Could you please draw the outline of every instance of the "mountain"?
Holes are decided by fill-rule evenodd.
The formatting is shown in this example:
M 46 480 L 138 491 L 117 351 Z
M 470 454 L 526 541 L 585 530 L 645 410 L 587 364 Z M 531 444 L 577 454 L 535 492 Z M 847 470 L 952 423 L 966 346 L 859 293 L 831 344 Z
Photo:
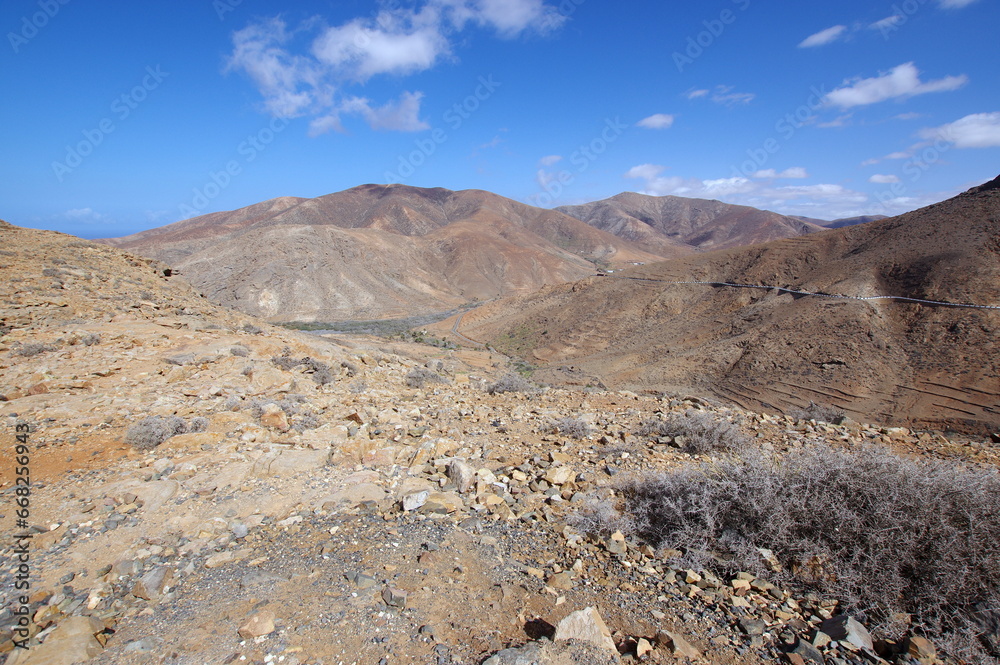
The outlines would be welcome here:
M 9 621 L 24 617 L 0 642 L 0 661 L 7 665 L 270 662 L 357 663 L 612 663 L 644 641 L 657 645 L 644 662 L 769 663 L 778 656 L 771 644 L 749 645 L 745 625 L 774 623 L 774 595 L 786 600 L 783 633 L 803 642 L 815 638 L 811 618 L 857 587 L 800 587 L 792 576 L 748 579 L 739 622 L 733 622 L 733 602 L 717 580 L 693 603 L 687 579 L 670 573 L 693 565 L 644 532 L 621 526 L 642 515 L 635 505 L 621 504 L 621 479 L 681 472 L 691 482 L 703 483 L 703 459 L 641 434 L 651 423 L 699 407 L 701 422 L 716 425 L 730 441 L 751 433 L 754 445 L 776 453 L 773 469 L 794 469 L 810 444 L 861 450 L 875 430 L 854 425 L 830 426 L 708 405 L 696 396 L 671 403 L 651 394 L 485 389 L 505 384 L 506 359 L 488 351 L 450 350 L 394 341 L 306 335 L 210 304 L 164 264 L 59 233 L 13 227 L 0 221 L 0 397 L 9 454 L 0 455 L 0 487 L 13 507 L 7 559 L 26 550 L 19 565 L 32 566 L 31 589 L 2 609 Z M 806 504 L 836 505 L 847 518 L 857 504 L 896 520 L 877 540 L 883 557 L 915 557 L 913 542 L 947 553 L 948 570 L 923 577 L 933 586 L 954 569 L 949 582 L 963 608 L 995 576 L 977 564 L 995 561 L 996 537 L 962 547 L 967 522 L 997 531 L 990 484 L 958 468 L 946 486 L 949 503 L 929 495 L 928 506 L 899 517 L 897 495 L 871 498 L 911 467 L 885 453 L 876 458 L 887 472 L 869 480 L 870 454 L 840 468 L 846 478 Z M 930 458 L 996 464 L 996 451 L 953 436 L 903 436 L 892 443 Z M 801 492 L 769 473 L 767 505 L 803 505 Z M 830 542 L 824 529 L 807 524 L 793 550 L 773 547 L 788 571 L 816 532 Z M 929 537 L 913 538 L 932 509 L 944 515 Z M 921 655 L 933 652 L 951 636 L 924 633 Z M 851 561 L 858 560 L 857 529 L 840 536 Z M 601 526 L 626 529 L 626 540 L 600 537 Z M 870 489 L 853 503 L 843 501 L 844 487 Z M 613 633 L 597 645 L 575 637 Z M 851 653 L 828 644 L 828 661 Z M 902 632 L 874 632 L 875 639 L 898 639 Z M 694 610 L 703 621 L 676 620 Z
M 466 314 L 461 322 L 461 334 L 517 354 L 540 366 L 540 377 L 639 389 L 706 392 L 750 408 L 783 411 L 814 401 L 840 407 L 855 417 L 980 431 L 1000 427 L 1000 358 L 995 349 L 1000 333 L 1000 311 L 887 300 L 866 301 L 809 296 L 777 290 L 734 288 L 720 283 L 775 286 L 798 291 L 867 297 L 885 295 L 992 306 L 1000 306 L 1000 178 L 952 199 L 893 218 L 755 246 L 695 255 L 546 289 L 537 294 L 490 304 Z
M 811 223 L 829 229 L 833 229 L 876 221 L 889 218 L 885 215 L 864 215 L 855 217 L 841 218 L 830 221 L 823 220 L 801 216 L 793 216 L 794 218 L 804 222 Z
M 617 266 L 682 254 L 681 248 L 654 253 L 559 212 L 535 208 L 480 190 L 423 189 L 399 185 L 366 185 L 312 199 L 283 197 L 230 212 L 213 213 L 122 238 L 100 241 L 166 262 L 183 272 L 193 285 L 213 301 L 274 321 L 326 321 L 396 317 L 449 309 L 465 303 L 536 290 L 542 286 L 576 280 L 595 272 L 595 264 Z
M 680 251 L 704 251 L 756 244 L 782 238 L 793 237 L 822 230 L 822 226 L 808 221 L 750 207 L 723 203 L 719 201 L 671 196 L 658 197 L 628 192 L 607 199 L 582 205 L 564 206 L 555 209 L 600 229 L 635 243 L 654 253 L 675 255 Z

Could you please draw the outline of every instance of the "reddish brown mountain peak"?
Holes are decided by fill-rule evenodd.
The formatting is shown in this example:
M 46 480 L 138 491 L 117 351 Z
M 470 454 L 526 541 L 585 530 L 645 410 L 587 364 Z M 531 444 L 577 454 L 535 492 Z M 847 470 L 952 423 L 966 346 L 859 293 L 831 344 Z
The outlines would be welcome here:
M 999 176 L 988 182 L 968 190 L 965 194 L 977 194 L 999 189 L 1000 189 L 1000 176 Z

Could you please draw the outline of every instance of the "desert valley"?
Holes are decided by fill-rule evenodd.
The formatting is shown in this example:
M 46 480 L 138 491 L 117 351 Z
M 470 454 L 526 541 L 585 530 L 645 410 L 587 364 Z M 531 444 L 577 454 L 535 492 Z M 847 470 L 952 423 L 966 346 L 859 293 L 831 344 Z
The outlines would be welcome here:
M 930 207 L 883 219 L 819 223 L 716 201 L 626 194 L 590 204 L 542 210 L 486 192 L 366 185 L 315 199 L 282 198 L 100 242 L 0 223 L 0 397 L 9 454 L 1 459 L 5 524 L 15 524 L 4 546 L 3 655 L 7 665 L 258 663 L 297 665 L 447 663 L 503 665 L 635 662 L 846 664 L 995 662 L 1000 656 L 1000 355 L 1000 183 L 998 179 Z M 352 322 L 414 321 L 426 322 L 391 334 L 323 333 Z

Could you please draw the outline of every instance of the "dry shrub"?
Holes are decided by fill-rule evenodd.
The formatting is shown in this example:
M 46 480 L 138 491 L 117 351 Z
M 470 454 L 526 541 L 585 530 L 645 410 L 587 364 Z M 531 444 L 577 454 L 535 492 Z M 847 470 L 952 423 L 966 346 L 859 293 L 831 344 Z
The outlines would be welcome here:
M 672 413 L 667 415 L 662 419 L 651 419 L 643 422 L 638 432 L 639 436 L 683 438 L 683 451 L 692 454 L 703 454 L 713 452 L 738 451 L 748 445 L 748 439 L 738 425 L 726 420 L 711 412 L 690 409 L 682 414 Z
M 582 419 L 570 417 L 563 417 L 550 423 L 548 427 L 549 432 L 566 436 L 576 439 L 584 439 L 592 433 L 590 425 Z
M 425 388 L 428 384 L 442 383 L 446 383 L 445 379 L 435 372 L 429 369 L 420 367 L 412 370 L 405 376 L 405 383 L 408 387 L 421 389 Z
M 187 432 L 188 428 L 183 419 L 177 416 L 162 417 L 158 416 L 148 416 L 128 428 L 125 437 L 125 442 L 137 450 L 144 451 L 152 450 L 170 437 Z
M 912 613 L 915 629 L 967 653 L 984 647 L 1000 658 L 999 635 L 974 638 L 998 620 L 1000 604 L 1000 476 L 994 471 L 975 470 L 947 462 L 914 462 L 873 446 L 850 452 L 819 445 L 793 452 L 781 461 L 747 453 L 739 458 L 625 482 L 620 488 L 625 501 L 621 508 L 634 525 L 634 533 L 657 545 L 683 549 L 693 562 L 725 572 L 747 570 L 785 584 L 808 587 L 838 598 L 847 610 L 863 617 L 879 632 L 890 629 L 893 613 Z M 783 570 L 771 571 L 758 548 L 772 550 Z M 726 566 L 711 552 L 731 561 Z
M 32 357 L 39 354 L 49 352 L 55 351 L 59 348 L 55 345 L 38 342 L 29 342 L 22 344 L 15 349 L 14 354 L 23 357 Z
M 489 394 L 497 394 L 509 392 L 536 392 L 537 388 L 532 383 L 515 373 L 507 373 L 496 382 L 488 386 L 485 391 Z
M 794 409 L 788 412 L 789 416 L 796 420 L 814 420 L 818 422 L 823 422 L 835 425 L 841 424 L 846 418 L 845 412 L 835 407 L 810 401 L 807 407 L 800 409 Z
M 313 381 L 320 385 L 331 383 L 334 379 L 330 366 L 322 362 L 307 356 L 299 359 L 295 359 L 286 353 L 280 356 L 275 356 L 270 359 L 272 363 L 281 369 L 288 371 L 300 366 L 305 368 L 305 372 L 309 374 Z

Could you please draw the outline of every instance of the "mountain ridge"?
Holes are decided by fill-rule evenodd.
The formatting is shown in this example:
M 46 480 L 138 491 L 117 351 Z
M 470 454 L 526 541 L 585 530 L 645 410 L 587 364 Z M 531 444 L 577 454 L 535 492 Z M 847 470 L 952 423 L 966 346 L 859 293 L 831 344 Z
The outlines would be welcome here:
M 554 382 L 598 382 L 618 388 L 713 392 L 719 398 L 750 408 L 783 412 L 815 401 L 828 403 L 861 418 L 981 431 L 1000 426 L 1000 364 L 991 352 L 1000 329 L 1000 314 L 993 310 L 940 307 L 890 301 L 845 301 L 763 290 L 673 283 L 702 282 L 768 285 L 803 291 L 864 296 L 888 295 L 961 303 L 1000 305 L 1000 178 L 941 203 L 888 219 L 749 247 L 716 251 L 633 268 L 614 275 L 550 288 L 533 295 L 487 305 L 465 314 L 461 332 L 539 365 L 539 375 Z

